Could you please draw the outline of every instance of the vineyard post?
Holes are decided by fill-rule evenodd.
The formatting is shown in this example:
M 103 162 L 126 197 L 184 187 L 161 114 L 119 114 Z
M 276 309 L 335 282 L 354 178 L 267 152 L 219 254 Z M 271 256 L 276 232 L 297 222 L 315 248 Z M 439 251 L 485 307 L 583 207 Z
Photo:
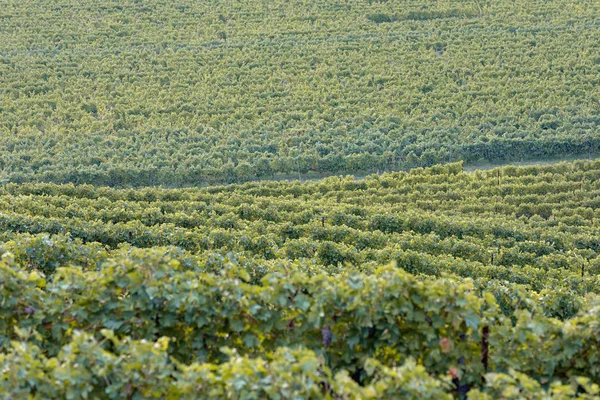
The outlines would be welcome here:
M 489 360 L 489 326 L 485 326 L 482 328 L 481 351 L 481 359 L 485 372 L 489 371 L 488 370 Z

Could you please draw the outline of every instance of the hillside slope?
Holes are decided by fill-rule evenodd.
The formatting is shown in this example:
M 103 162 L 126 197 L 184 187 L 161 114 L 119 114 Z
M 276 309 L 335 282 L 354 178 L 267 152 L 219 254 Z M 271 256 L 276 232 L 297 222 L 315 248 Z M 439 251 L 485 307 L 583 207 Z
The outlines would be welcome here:
M 181 186 L 244 181 L 281 174 L 328 173 L 398 169 L 461 160 L 468 163 L 482 159 L 493 161 L 599 152 L 600 59 L 596 50 L 600 47 L 599 3 L 582 0 L 502 0 L 493 2 L 293 0 L 116 2 L 112 1 L 5 1 L 0 8 L 0 78 L 3 83 L 0 94 L 0 177 L 6 181 L 38 181 L 140 186 L 152 185 Z

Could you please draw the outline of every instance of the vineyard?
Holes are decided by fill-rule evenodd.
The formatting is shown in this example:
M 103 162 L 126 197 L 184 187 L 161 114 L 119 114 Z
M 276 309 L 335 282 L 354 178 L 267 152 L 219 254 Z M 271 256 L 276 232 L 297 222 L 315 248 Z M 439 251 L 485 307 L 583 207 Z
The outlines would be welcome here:
M 600 2 L 587 0 L 167 0 L 1 0 L 0 11 L 0 399 L 410 399 L 600 399 L 600 159 L 600 85 Z M 583 159 L 546 165 L 476 169 L 482 166 L 556 159 Z
M 600 397 L 600 277 L 600 161 L 581 161 L 544 166 L 498 168 L 486 171 L 464 172 L 462 163 L 370 176 L 363 180 L 335 177 L 313 182 L 259 182 L 191 189 L 131 189 L 97 188 L 90 185 L 4 184 L 0 190 L 0 302 L 0 390 L 6 398 L 178 398 L 368 399 L 385 398 L 556 399 Z
M 3 0 L 0 7 L 0 182 L 36 182 L 88 184 L 118 187 L 164 186 L 183 187 L 315 174 L 370 173 L 460 161 L 471 164 L 483 161 L 494 162 L 600 153 L 598 106 L 600 99 L 600 2 L 585 0 L 418 1 L 414 0 L 244 0 L 201 1 L 19 0 Z

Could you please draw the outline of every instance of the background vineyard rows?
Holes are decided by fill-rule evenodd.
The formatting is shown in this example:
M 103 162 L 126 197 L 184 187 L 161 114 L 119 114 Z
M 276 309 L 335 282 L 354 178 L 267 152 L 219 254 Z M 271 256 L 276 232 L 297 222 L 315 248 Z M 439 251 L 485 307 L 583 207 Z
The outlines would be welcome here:
M 197 189 L 117 189 L 55 184 L 6 184 L 0 190 L 0 221 L 3 256 L 0 265 L 0 365 L 4 392 L 19 396 L 58 397 L 66 396 L 195 398 L 199 396 L 260 398 L 279 395 L 285 398 L 385 398 L 401 394 L 409 398 L 446 398 L 468 392 L 469 398 L 598 398 L 600 378 L 598 276 L 600 271 L 597 199 L 600 188 L 600 162 L 578 162 L 539 167 L 508 167 L 465 174 L 461 163 L 373 176 L 361 181 L 339 177 L 313 182 L 264 182 Z
M 326 0 L 128 1 L 6 1 L 0 6 L 0 146 L 0 179 L 13 182 L 85 183 L 114 186 L 186 186 L 313 173 L 388 170 L 456 161 L 475 162 L 595 153 L 600 150 L 599 122 L 600 28 L 598 2 L 583 0 L 420 1 Z

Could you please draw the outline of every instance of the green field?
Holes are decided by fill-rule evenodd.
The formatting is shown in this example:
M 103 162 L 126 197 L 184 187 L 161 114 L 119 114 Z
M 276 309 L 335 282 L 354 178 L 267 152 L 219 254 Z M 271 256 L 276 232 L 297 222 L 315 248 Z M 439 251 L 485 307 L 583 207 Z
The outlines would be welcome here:
M 600 228 L 599 224 L 600 162 L 577 162 L 546 166 L 512 167 L 465 173 L 460 163 L 370 177 L 359 181 L 350 177 L 308 182 L 265 182 L 196 189 L 117 189 L 47 184 L 6 184 L 0 190 L 1 260 L 0 264 L 1 390 L 12 398 L 60 398 L 87 393 L 88 398 L 329 398 L 334 399 L 401 398 L 453 398 L 467 390 L 471 399 L 518 398 L 597 398 L 600 376 L 599 321 Z
M 0 0 L 0 399 L 264 399 L 281 400 L 332 399 L 600 400 L 600 158 L 600 2 L 591 0 L 406 1 L 392 0 L 81 0 Z
M 585 155 L 599 151 L 600 3 L 586 0 L 434 1 L 247 0 L 241 1 L 26 1 L 4 0 L 0 7 L 0 179 L 12 182 L 84 183 L 113 186 L 192 186 L 315 173 L 377 172 L 463 160 L 496 162 L 569 155 Z

